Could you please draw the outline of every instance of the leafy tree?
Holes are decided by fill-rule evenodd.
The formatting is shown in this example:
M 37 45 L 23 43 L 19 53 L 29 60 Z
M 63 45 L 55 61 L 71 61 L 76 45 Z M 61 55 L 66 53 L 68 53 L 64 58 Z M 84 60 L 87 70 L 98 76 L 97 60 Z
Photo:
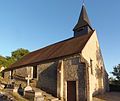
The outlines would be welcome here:
M 109 79 L 109 84 L 118 85 L 119 85 L 118 79 L 117 81 L 116 78 L 112 77 L 111 77 Z
M 8 67 L 16 61 L 20 59 L 24 56 L 30 52 L 26 49 L 21 48 L 16 50 L 12 52 L 11 51 L 11 56 L 5 56 L 7 57 L 0 56 L 0 67 L 4 66 L 2 67 Z
M 120 64 L 116 65 L 118 66 L 113 67 L 113 72 L 110 72 L 114 75 L 112 76 L 115 76 L 116 80 L 118 80 L 120 83 Z
M 20 59 L 24 56 L 30 52 L 26 49 L 21 48 L 19 49 L 18 49 L 12 52 L 12 54 L 11 58 L 15 59 L 15 61 L 19 60 Z
M 3 67 L 1 66 L 6 67 L 7 65 L 7 61 L 5 57 L 1 56 L 0 57 L 0 67 Z
M 6 56 L 7 64 L 6 63 L 7 67 L 8 67 L 15 62 L 15 59 L 12 57 Z

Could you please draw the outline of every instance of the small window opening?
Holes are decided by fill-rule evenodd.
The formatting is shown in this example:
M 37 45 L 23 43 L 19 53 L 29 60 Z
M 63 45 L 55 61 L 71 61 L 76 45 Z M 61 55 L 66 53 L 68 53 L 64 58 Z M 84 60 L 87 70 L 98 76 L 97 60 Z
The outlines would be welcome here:
M 91 59 L 90 58 L 90 63 L 91 73 L 93 76 L 93 63 L 92 65 L 93 60 Z

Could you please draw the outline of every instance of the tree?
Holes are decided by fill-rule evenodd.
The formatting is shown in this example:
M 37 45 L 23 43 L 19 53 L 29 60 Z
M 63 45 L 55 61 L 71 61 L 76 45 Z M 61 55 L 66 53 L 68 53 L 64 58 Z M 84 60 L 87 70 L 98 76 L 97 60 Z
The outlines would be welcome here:
M 118 79 L 117 81 L 116 78 L 112 77 L 111 77 L 109 79 L 109 84 L 115 85 L 119 85 Z
M 120 64 L 118 64 L 118 65 L 113 67 L 113 72 L 110 72 L 114 75 L 112 76 L 115 76 L 116 80 L 118 80 L 120 83 Z
M 15 59 L 15 61 L 19 60 L 20 59 L 24 56 L 30 52 L 26 49 L 21 48 L 19 49 L 18 49 L 12 52 L 12 54 L 11 58 Z
M 5 57 L 1 56 L 0 57 L 0 67 L 3 67 L 1 66 L 6 67 L 7 67 L 7 61 Z
M 7 64 L 6 63 L 7 66 L 5 67 L 8 67 L 15 62 L 15 59 L 12 57 L 6 56 Z
M 0 56 L 0 67 L 4 66 L 2 67 L 8 67 L 15 62 L 20 59 L 24 56 L 30 52 L 26 49 L 21 48 L 16 50 L 12 52 L 11 51 L 11 56 L 5 56 L 7 57 Z

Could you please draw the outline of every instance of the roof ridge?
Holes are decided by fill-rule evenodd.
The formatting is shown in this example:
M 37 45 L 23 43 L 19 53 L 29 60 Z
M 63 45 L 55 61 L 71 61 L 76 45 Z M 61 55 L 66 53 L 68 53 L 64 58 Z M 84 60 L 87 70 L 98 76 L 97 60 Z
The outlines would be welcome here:
M 93 33 L 93 31 L 89 33 L 78 37 L 74 37 L 61 41 L 45 47 L 37 50 L 35 51 L 33 51 L 26 55 L 21 59 L 13 64 L 8 68 L 3 71 L 8 71 L 13 69 L 27 66 L 31 66 L 37 64 L 38 66 L 38 62 L 40 64 L 42 62 L 49 61 L 59 58 L 72 55 L 72 54 L 76 54 L 81 52 L 84 47 Z
M 29 54 L 32 52 L 35 52 L 43 49 L 47 47 L 53 46 L 53 45 L 61 43 L 67 41 L 74 39 L 76 39 L 87 35 L 88 34 L 84 34 L 78 37 L 73 37 L 62 40 L 51 44 L 44 47 L 38 49 L 34 51 L 31 51 Z M 28 54 L 27 53 L 27 55 L 28 55 Z

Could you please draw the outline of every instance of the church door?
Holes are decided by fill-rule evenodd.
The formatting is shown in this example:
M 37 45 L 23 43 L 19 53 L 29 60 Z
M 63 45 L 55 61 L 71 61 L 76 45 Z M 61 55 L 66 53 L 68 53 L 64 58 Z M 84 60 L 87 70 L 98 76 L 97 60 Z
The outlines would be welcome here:
M 37 78 L 37 66 L 34 66 L 33 69 L 33 78 Z
M 76 101 L 76 81 L 67 81 L 67 101 Z

